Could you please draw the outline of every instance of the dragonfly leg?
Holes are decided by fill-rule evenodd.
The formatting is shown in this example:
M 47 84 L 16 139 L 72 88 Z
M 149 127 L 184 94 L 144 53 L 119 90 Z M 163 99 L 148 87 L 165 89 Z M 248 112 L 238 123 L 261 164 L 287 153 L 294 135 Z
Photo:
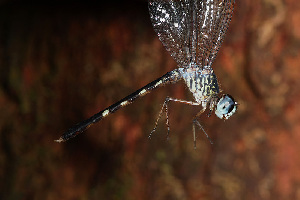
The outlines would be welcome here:
M 196 149 L 196 138 L 195 125 L 196 125 L 201 128 L 201 129 L 204 133 L 212 145 L 213 143 L 212 139 L 208 136 L 208 135 L 200 123 L 197 118 L 205 111 L 205 108 L 204 108 L 194 117 L 193 122 L 193 128 L 194 144 L 194 149 Z
M 158 124 L 159 121 L 163 112 L 165 112 L 166 116 L 167 136 L 167 139 L 169 139 L 170 127 L 169 120 L 168 105 L 169 101 L 172 101 L 186 104 L 191 105 L 197 106 L 201 105 L 201 103 L 190 101 L 183 100 L 169 97 L 166 97 L 166 98 L 162 107 L 159 113 L 157 120 L 156 119 L 155 125 L 148 137 L 150 139 L 153 133 L 156 131 Z
M 168 112 L 167 105 L 169 101 L 169 97 L 166 97 L 166 98 L 160 111 L 155 123 L 155 125 L 153 129 L 149 135 L 148 138 L 151 139 L 152 134 L 156 131 L 158 124 L 159 121 L 164 110 L 165 107 L 166 119 L 166 123 L 168 131 L 167 133 L 167 137 L 169 137 L 169 132 L 170 128 L 169 127 Z

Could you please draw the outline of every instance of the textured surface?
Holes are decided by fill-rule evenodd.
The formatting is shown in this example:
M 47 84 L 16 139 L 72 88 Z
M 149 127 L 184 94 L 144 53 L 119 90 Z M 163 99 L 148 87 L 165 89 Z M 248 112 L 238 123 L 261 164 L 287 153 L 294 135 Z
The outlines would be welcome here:
M 191 62 L 196 63 L 200 66 L 210 66 L 214 60 L 222 43 L 225 34 L 229 25 L 232 14 L 234 1 L 228 0 L 213 0 L 195 1 L 185 0 L 181 1 L 151 0 L 149 3 L 150 17 L 153 24 L 154 28 L 165 47 L 169 51 L 180 67 L 188 67 Z
M 166 130 L 163 121 L 151 140 L 147 139 L 166 95 L 191 101 L 191 96 L 182 82 L 159 89 L 107 118 L 70 142 L 62 144 L 53 142 L 69 127 L 117 101 L 156 78 L 175 68 L 176 64 L 158 39 L 149 19 L 147 1 L 122 1 L 106 5 L 61 3 L 49 6 L 38 4 L 12 3 L 8 0 L 0 5 L 0 138 L 0 199 L 186 199 L 250 199 L 300 199 L 300 125 L 300 66 L 300 0 L 245 0 L 236 2 L 231 24 L 213 66 L 224 91 L 232 94 L 240 104 L 236 115 L 224 122 L 213 116 L 208 118 L 204 115 L 200 120 L 214 142 L 212 146 L 201 132 L 198 136 L 197 149 L 193 150 L 192 118 L 200 109 L 174 103 L 170 105 L 170 140 L 166 141 Z

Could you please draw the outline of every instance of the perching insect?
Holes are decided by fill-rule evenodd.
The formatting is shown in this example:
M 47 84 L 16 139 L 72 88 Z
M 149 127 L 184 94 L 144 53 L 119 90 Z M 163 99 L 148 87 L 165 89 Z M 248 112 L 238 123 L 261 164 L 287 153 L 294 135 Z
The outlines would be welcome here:
M 132 103 L 136 99 L 150 93 L 152 90 L 170 83 L 175 83 L 183 79 L 187 86 L 194 97 L 194 101 L 188 101 L 167 97 L 160 112 L 154 128 L 149 136 L 156 130 L 161 115 L 165 110 L 166 114 L 168 133 L 169 135 L 168 106 L 168 102 L 173 101 L 196 106 L 202 106 L 200 112 L 194 117 L 193 124 L 194 145 L 196 145 L 195 129 L 195 125 L 199 126 L 207 136 L 211 143 L 213 143 L 197 119 L 208 107 L 211 113 L 214 109 L 216 115 L 221 119 L 226 120 L 236 112 L 237 108 L 237 103 L 230 95 L 226 94 L 219 97 L 219 88 L 217 78 L 211 66 L 216 57 L 230 22 L 233 10 L 234 0 L 149 0 L 149 7 L 150 17 L 154 28 L 160 40 L 177 63 L 179 67 L 169 72 L 126 97 L 84 121 L 67 130 L 56 142 L 63 142 L 74 137 L 88 128 L 93 124 L 121 108 Z

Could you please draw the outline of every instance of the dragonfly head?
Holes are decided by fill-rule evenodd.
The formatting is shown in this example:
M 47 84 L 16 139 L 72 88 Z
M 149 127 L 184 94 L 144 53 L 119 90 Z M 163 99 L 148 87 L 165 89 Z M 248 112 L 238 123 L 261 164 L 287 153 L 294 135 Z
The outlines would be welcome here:
M 233 97 L 227 94 L 223 95 L 218 101 L 215 109 L 215 113 L 220 119 L 224 119 L 225 120 L 232 116 L 236 111 L 237 109 L 237 105 L 238 105 L 233 98 Z

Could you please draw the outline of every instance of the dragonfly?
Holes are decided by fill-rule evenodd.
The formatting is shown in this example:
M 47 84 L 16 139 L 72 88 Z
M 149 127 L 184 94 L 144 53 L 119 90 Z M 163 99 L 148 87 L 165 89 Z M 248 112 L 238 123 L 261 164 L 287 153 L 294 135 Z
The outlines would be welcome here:
M 165 112 L 166 116 L 167 134 L 169 136 L 170 129 L 168 115 L 168 104 L 170 101 L 182 103 L 194 106 L 201 106 L 200 110 L 193 120 L 193 127 L 194 145 L 196 148 L 196 135 L 195 126 L 200 127 L 212 144 L 212 141 L 198 120 L 199 116 L 209 109 L 209 117 L 214 110 L 217 117 L 224 120 L 228 119 L 236 112 L 238 104 L 230 94 L 220 94 L 220 90 L 217 78 L 212 68 L 212 64 L 215 59 L 220 48 L 230 23 L 233 11 L 235 0 L 149 0 L 148 5 L 151 21 L 154 29 L 163 45 L 177 63 L 179 68 L 174 69 L 117 102 L 85 120 L 68 129 L 56 142 L 64 142 L 74 137 L 83 132 L 92 125 L 120 109 L 132 103 L 137 99 L 144 96 L 157 88 L 183 80 L 189 90 L 193 95 L 193 101 L 189 101 L 168 97 L 167 96 L 160 111 L 154 127 L 149 136 L 156 131 L 161 116 Z

